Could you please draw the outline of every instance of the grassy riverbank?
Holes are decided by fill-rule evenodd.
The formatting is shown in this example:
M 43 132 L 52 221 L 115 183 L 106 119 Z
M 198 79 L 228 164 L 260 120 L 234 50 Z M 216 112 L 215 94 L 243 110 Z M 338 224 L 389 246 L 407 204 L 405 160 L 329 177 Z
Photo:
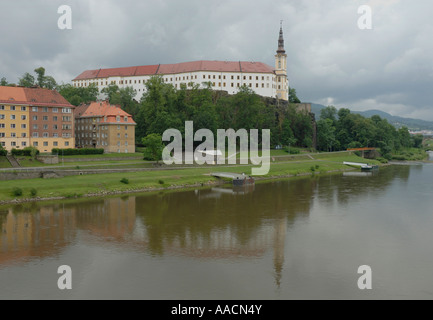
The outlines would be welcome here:
M 75 198 L 111 194 L 115 193 L 147 191 L 165 188 L 181 188 L 196 185 L 217 183 L 217 179 L 210 176 L 210 172 L 229 172 L 250 174 L 252 165 L 243 166 L 238 165 L 232 166 L 227 166 L 212 167 L 189 167 L 170 170 L 161 170 L 120 173 L 98 174 L 65 177 L 57 179 L 35 179 L 4 181 L 0 181 L 0 202 L 6 203 L 11 201 L 15 202 L 56 198 Z M 378 161 L 366 160 L 349 153 L 339 153 L 335 154 L 319 154 L 306 158 L 294 158 L 290 161 L 276 161 L 271 164 L 270 171 L 267 176 L 255 177 L 259 179 L 267 179 L 326 173 L 336 171 L 353 170 L 353 168 L 343 165 L 343 161 L 378 163 Z M 20 197 L 15 191 L 19 189 L 23 190 Z M 129 183 L 121 183 L 122 179 L 126 179 Z M 33 195 L 36 189 L 37 194 Z
M 424 149 L 414 148 L 406 148 L 397 153 L 392 155 L 392 160 L 403 161 L 420 161 L 428 159 L 428 155 Z

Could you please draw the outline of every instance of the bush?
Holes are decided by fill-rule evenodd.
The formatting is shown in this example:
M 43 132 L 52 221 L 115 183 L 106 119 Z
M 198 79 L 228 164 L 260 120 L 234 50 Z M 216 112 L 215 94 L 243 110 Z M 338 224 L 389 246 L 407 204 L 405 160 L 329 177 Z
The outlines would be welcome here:
M 11 152 L 13 156 L 34 156 L 39 155 L 40 151 L 38 150 L 34 147 L 26 147 L 26 148 L 18 150 L 19 149 L 12 149 Z
M 18 197 L 23 195 L 23 190 L 21 188 L 15 187 L 12 192 L 13 196 L 14 196 Z
M 375 159 L 377 160 L 381 163 L 383 164 L 387 164 L 388 162 L 388 160 L 387 159 L 382 157 L 379 157 Z
M 35 197 L 37 194 L 37 190 L 34 188 L 33 187 L 30 191 L 31 196 Z
M 392 154 L 391 153 L 387 153 L 383 155 L 384 158 L 389 161 L 392 160 Z
M 164 181 L 162 180 L 160 180 L 158 181 L 160 185 L 163 185 L 164 183 Z
M 0 147 L 0 156 L 6 156 L 7 154 L 7 150 L 5 149 L 1 146 Z
M 119 181 L 124 184 L 129 184 L 129 179 L 125 178 L 123 178 Z
M 402 155 L 393 155 L 392 158 L 394 160 L 400 161 L 404 161 L 408 160 L 407 157 L 408 156 Z
M 91 148 L 71 149 L 73 148 L 65 149 L 53 148 L 52 150 L 52 154 L 55 155 L 62 155 L 66 156 L 73 155 L 89 155 L 104 154 L 104 149 L 102 148 L 96 149 L 98 148 Z
M 317 169 L 313 166 L 311 166 L 310 170 L 314 173 L 316 170 Z
M 288 152 L 290 154 L 300 154 L 300 150 L 297 148 L 292 147 L 288 147 L 286 150 L 286 152 Z

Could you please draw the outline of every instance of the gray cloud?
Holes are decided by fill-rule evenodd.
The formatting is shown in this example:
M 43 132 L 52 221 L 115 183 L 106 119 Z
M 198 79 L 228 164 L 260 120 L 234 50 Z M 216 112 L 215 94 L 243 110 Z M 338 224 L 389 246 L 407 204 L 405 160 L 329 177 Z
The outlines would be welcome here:
M 0 75 L 15 83 L 24 72 L 43 66 L 60 82 L 66 83 L 86 69 L 191 61 L 200 59 L 261 61 L 273 66 L 280 20 L 284 22 L 289 78 L 302 100 L 351 108 L 355 110 L 380 109 L 394 115 L 409 116 L 432 120 L 433 48 L 433 23 L 430 16 L 433 11 L 433 2 L 426 0 L 411 1 L 403 0 L 355 0 L 351 1 L 321 0 L 291 1 L 287 0 L 263 1 L 238 1 L 166 0 L 157 1 L 75 0 L 23 0 L 19 1 L 5 0 L 0 3 L 2 39 L 0 43 Z M 59 30 L 57 26 L 57 8 L 63 4 L 71 5 L 73 17 L 73 30 Z M 373 8 L 373 30 L 361 30 L 357 27 L 358 7 L 364 3 Z

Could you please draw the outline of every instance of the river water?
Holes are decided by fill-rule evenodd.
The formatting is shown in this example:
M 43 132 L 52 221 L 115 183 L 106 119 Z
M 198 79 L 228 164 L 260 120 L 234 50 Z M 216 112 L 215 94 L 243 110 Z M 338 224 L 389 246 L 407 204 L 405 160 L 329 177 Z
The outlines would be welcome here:
M 289 299 L 433 299 L 433 164 L 418 165 L 399 165 L 382 168 L 374 176 L 355 173 L 311 177 L 261 183 L 247 189 L 224 187 L 84 200 L 46 204 L 27 204 L 0 208 L 0 299 L 245 299 L 282 300 Z M 60 290 L 57 285 L 60 276 L 57 272 L 60 265 L 69 265 L 72 271 L 72 290 Z M 358 267 L 368 265 L 372 271 L 372 290 L 360 290 L 358 286 Z

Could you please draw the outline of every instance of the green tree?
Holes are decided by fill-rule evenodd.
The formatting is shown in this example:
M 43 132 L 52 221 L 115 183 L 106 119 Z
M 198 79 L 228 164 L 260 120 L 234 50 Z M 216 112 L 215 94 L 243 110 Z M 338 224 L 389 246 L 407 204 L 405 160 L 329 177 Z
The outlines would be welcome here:
M 289 103 L 301 103 L 301 101 L 297 96 L 296 89 L 290 87 L 289 90 Z
M 37 85 L 42 88 L 46 87 L 45 86 L 45 68 L 41 67 L 38 68 L 33 71 L 37 74 Z
M 424 139 L 423 135 L 417 134 L 419 135 L 415 135 L 412 137 L 413 145 L 416 148 L 421 148 L 423 143 Z
M 5 77 L 2 77 L 0 80 L 0 86 L 7 86 L 8 84 L 8 83 Z
M 34 76 L 27 72 L 23 75 L 23 77 L 19 79 L 19 83 L 18 84 L 19 86 L 30 87 L 37 85 L 42 88 L 46 88 L 51 90 L 56 89 L 57 85 L 57 83 L 55 79 L 51 76 L 46 76 L 45 73 L 46 72 L 45 68 L 41 67 L 38 68 L 33 71 L 36 73 L 36 80 Z
M 162 135 L 165 130 L 169 128 L 180 129 L 182 133 L 183 124 L 176 107 L 177 97 L 176 91 L 172 85 L 164 83 L 162 77 L 158 76 L 154 76 L 146 82 L 146 92 L 142 97 L 140 110 L 137 119 L 137 134 L 142 137 L 148 134 L 157 133 Z
M 408 148 L 412 146 L 412 140 L 409 131 L 407 127 L 403 127 L 399 129 L 398 130 L 398 134 L 400 145 L 404 148 Z
M 106 99 L 108 99 L 109 102 L 112 103 L 113 98 L 115 94 L 119 91 L 119 87 L 118 86 L 114 84 L 111 84 L 101 90 L 101 93 L 104 94 Z
M 132 115 L 135 119 L 138 113 L 139 106 L 138 102 L 134 99 L 137 93 L 137 91 L 132 87 L 120 88 L 115 85 L 111 85 L 103 89 L 100 93 L 105 93 L 110 103 L 114 105 L 120 105 L 123 110 Z
M 89 103 L 96 100 L 99 93 L 98 87 L 94 84 L 92 84 L 87 87 L 75 87 L 70 84 L 63 84 L 57 86 L 57 91 L 70 103 L 76 107 L 82 103 Z
M 283 122 L 282 126 L 281 137 L 281 143 L 286 146 L 294 146 L 296 142 L 293 132 L 290 126 L 290 121 L 287 119 L 286 118 Z
M 30 155 L 33 160 L 35 160 L 38 153 L 38 149 L 34 147 L 30 146 L 32 147 L 28 147 L 30 150 Z
M 157 164 L 162 158 L 162 153 L 164 146 L 162 142 L 162 138 L 161 135 L 152 133 L 148 135 L 144 138 L 142 140 L 143 145 L 145 146 L 144 155 L 144 160 L 157 161 Z
M 321 110 L 320 119 L 322 120 L 326 119 L 330 119 L 332 121 L 333 125 L 335 125 L 337 120 L 337 114 L 338 112 L 335 106 L 329 106 Z
M 51 76 L 46 76 L 44 79 L 43 87 L 48 89 L 52 90 L 56 89 L 57 85 L 57 83 L 55 79 Z
M 20 86 L 27 87 L 31 87 L 35 85 L 35 80 L 34 76 L 27 72 L 19 79 L 18 85 Z
M 294 135 L 298 142 L 298 147 L 308 147 L 308 148 L 312 146 L 313 131 L 312 122 L 311 116 L 306 112 L 299 112 L 295 110 L 291 112 L 293 115 L 291 116 L 294 121 L 292 125 Z
M 0 143 L 0 156 L 5 156 L 7 155 L 7 151 Z
M 331 118 L 324 118 L 326 119 L 322 119 L 317 122 L 317 148 L 318 150 L 327 151 L 331 151 L 334 149 L 332 148 L 336 146 L 336 138 L 335 133 L 336 129 L 333 122 Z

